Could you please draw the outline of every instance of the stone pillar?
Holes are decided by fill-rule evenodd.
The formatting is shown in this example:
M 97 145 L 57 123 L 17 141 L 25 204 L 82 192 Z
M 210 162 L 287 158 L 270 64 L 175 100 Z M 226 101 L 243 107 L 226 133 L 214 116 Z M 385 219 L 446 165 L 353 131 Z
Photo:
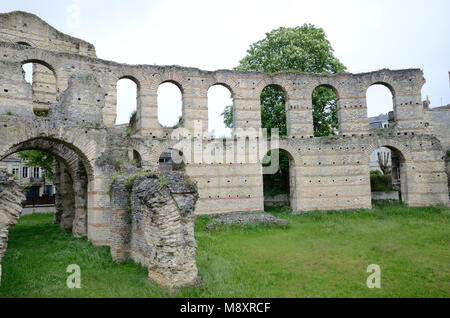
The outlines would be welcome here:
M 125 177 L 119 177 L 111 187 L 110 193 L 111 197 L 111 206 L 110 229 L 110 250 L 113 260 L 119 263 L 124 261 L 129 258 L 129 253 L 131 234 L 131 218 L 130 203 L 129 199 L 130 195 L 130 191 L 125 187 L 124 183 Z
M 87 176 L 83 169 L 79 169 L 74 180 L 73 185 L 74 193 L 74 197 L 75 219 L 74 217 L 72 232 L 75 237 L 87 237 Z
M 62 211 L 60 223 L 60 228 L 64 230 L 72 230 L 74 218 L 75 218 L 74 194 L 73 185 L 73 180 L 66 167 L 62 164 L 60 164 L 60 191 L 61 195 L 63 212 Z
M 63 212 L 63 208 L 61 190 L 61 171 L 60 162 L 57 160 L 55 160 L 53 169 L 54 171 L 53 183 L 55 187 L 55 211 L 53 219 L 53 224 L 57 224 L 59 225 L 61 221 L 61 216 Z

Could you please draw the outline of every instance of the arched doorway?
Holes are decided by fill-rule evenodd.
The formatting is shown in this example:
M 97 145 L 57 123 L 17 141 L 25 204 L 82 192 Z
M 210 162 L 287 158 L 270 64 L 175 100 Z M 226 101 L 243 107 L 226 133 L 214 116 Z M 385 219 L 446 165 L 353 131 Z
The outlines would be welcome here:
M 408 202 L 407 179 L 407 167 L 405 157 L 399 149 L 390 145 L 382 145 L 371 153 L 369 162 L 370 172 L 370 182 L 372 201 L 384 200 Z
M 296 189 L 295 162 L 293 156 L 286 150 L 277 148 L 269 151 L 265 156 L 263 160 L 263 180 L 264 202 L 266 206 L 288 207 L 293 210 L 295 210 L 297 205 L 296 198 Z M 264 168 L 270 166 L 270 169 L 264 169 Z
M 20 182 L 24 186 L 39 186 L 43 185 L 44 189 L 32 192 L 38 197 L 42 197 L 43 192 L 48 194 L 45 184 L 42 172 L 39 172 L 39 163 L 46 158 L 51 157 L 50 161 L 45 164 L 45 169 L 47 173 L 46 178 L 47 184 L 49 184 L 49 177 L 51 174 L 52 194 L 55 198 L 55 213 L 53 222 L 59 225 L 62 230 L 71 230 L 74 236 L 79 237 L 83 237 L 88 235 L 87 221 L 88 213 L 88 187 L 92 179 L 92 168 L 87 158 L 77 149 L 60 140 L 42 137 L 25 140 L 15 145 L 0 155 L 0 161 L 14 154 L 18 153 L 23 167 L 32 166 L 24 175 L 25 168 L 21 170 Z

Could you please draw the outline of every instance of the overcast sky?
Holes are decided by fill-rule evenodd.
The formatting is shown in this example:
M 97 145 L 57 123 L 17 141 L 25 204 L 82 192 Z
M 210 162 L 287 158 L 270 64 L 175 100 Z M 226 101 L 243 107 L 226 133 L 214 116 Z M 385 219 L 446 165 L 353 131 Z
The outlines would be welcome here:
M 232 69 L 244 57 L 250 44 L 263 38 L 265 33 L 281 26 L 290 27 L 311 23 L 324 29 L 340 61 L 353 73 L 372 71 L 384 68 L 396 69 L 411 68 L 422 68 L 427 82 L 422 91 L 422 98 L 430 97 L 432 107 L 450 104 L 449 70 L 450 66 L 450 0 L 339 0 L 322 0 L 251 1 L 247 0 L 207 1 L 200 0 L 168 1 L 124 1 L 104 0 L 75 1 L 16 0 L 0 2 L 1 12 L 20 10 L 34 13 L 62 32 L 84 39 L 94 44 L 99 58 L 132 64 L 147 64 L 191 66 L 207 70 Z M 391 105 L 390 97 L 374 89 L 372 102 L 369 106 L 369 116 L 385 112 Z M 226 91 L 222 98 L 216 93 L 214 103 L 223 105 L 229 102 Z M 224 131 L 217 120 L 215 126 L 220 135 Z M 119 116 L 127 118 L 129 110 L 121 110 Z

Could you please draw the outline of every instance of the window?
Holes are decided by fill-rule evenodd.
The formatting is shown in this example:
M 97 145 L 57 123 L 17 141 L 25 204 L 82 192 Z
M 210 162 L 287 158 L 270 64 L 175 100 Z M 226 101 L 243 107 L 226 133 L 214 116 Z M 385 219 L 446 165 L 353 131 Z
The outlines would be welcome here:
M 27 167 L 23 167 L 22 174 L 22 178 L 28 178 L 29 176 L 29 168 Z
M 44 193 L 48 196 L 52 196 L 53 194 L 53 190 L 52 192 L 53 188 L 52 185 L 47 185 L 46 184 L 45 189 Z
M 117 83 L 117 110 L 116 124 L 122 124 L 129 123 L 131 117 L 133 113 L 137 111 L 138 93 L 138 88 L 137 81 L 127 78 L 121 78 Z
M 20 175 L 19 174 L 19 168 L 15 167 L 12 169 L 12 174 L 16 176 Z
M 158 120 L 161 125 L 166 128 L 172 128 L 176 127 L 181 124 L 182 116 L 182 92 L 179 86 L 171 82 L 166 82 L 159 85 L 157 93 L 158 116 Z
M 33 177 L 35 178 L 39 178 L 40 176 L 40 167 L 34 167 L 33 170 Z

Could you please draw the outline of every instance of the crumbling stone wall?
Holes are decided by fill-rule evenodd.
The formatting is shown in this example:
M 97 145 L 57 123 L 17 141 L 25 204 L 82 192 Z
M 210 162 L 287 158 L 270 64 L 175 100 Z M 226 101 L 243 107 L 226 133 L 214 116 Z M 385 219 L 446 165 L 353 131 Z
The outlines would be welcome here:
M 136 177 L 121 177 L 117 178 L 111 188 L 111 202 L 113 207 L 111 221 L 111 253 L 114 260 L 120 262 L 130 258 L 147 267 L 149 271 L 149 279 L 156 282 L 160 285 L 173 288 L 200 283 L 195 257 L 197 247 L 194 236 L 194 209 L 198 196 L 195 184 L 182 172 L 162 172 L 158 173 L 149 173 Z
M 446 135 L 430 131 L 434 121 L 429 123 L 421 102 L 421 89 L 425 81 L 420 69 L 387 70 L 358 74 L 347 73 L 328 75 L 281 72 L 277 74 L 224 70 L 212 72 L 177 66 L 129 65 L 98 59 L 88 45 L 63 35 L 56 33 L 44 22 L 24 13 L 12 13 L 0 16 L 0 158 L 23 149 L 42 149 L 55 155 L 72 178 L 71 185 L 77 199 L 73 202 L 75 214 L 71 227 L 75 235 L 85 235 L 73 228 L 86 229 L 88 238 L 93 244 L 111 246 L 117 260 L 131 258 L 139 260 L 138 246 L 146 246 L 143 226 L 130 233 L 123 220 L 137 218 L 137 214 L 114 201 L 109 191 L 114 173 L 130 173 L 129 158 L 140 158 L 140 167 L 133 167 L 137 171 L 157 168 L 159 155 L 167 148 L 182 150 L 186 159 L 185 171 L 198 185 L 198 201 L 195 207 L 195 214 L 258 211 L 264 209 L 261 160 L 267 150 L 280 148 L 291 156 L 291 205 L 294 212 L 315 210 L 371 208 L 369 161 L 371 151 L 382 146 L 388 147 L 401 155 L 402 198 L 407 205 L 449 204 L 444 148 Z M 237 131 L 258 131 L 261 125 L 260 93 L 267 85 L 277 85 L 285 91 L 288 135 L 277 144 L 270 142 L 264 151 L 257 146 L 257 160 L 249 162 L 254 145 L 239 142 L 247 138 L 237 136 Z M 217 83 L 228 87 L 233 95 L 234 133 L 237 140 L 211 140 L 207 132 L 208 89 Z M 29 61 L 47 66 L 56 77 L 56 102 L 51 104 L 48 117 L 37 117 L 33 112 L 32 87 L 23 79 L 22 64 Z M 313 137 L 312 92 L 319 85 L 331 86 L 338 96 L 339 135 L 335 137 Z M 157 91 L 160 84 L 169 81 L 178 85 L 182 90 L 183 115 L 181 140 L 175 140 L 172 135 L 179 131 L 162 127 L 157 120 Z M 368 124 L 365 95 L 368 87 L 375 83 L 387 86 L 394 95 L 393 120 L 388 130 L 372 130 Z M 116 115 L 117 81 L 122 78 L 132 79 L 138 85 L 136 124 L 131 132 L 114 125 Z M 80 159 L 86 170 L 85 179 L 77 173 Z M 34 38 L 36 42 L 27 46 L 16 43 Z M 184 141 L 193 145 L 190 149 L 181 149 Z M 61 204 L 68 204 L 68 199 L 61 199 Z M 151 256 L 142 256 L 143 263 Z M 213 157 L 206 155 L 215 152 Z
M 14 181 L 13 176 L 0 169 L 0 264 L 7 248 L 8 236 L 10 228 L 17 223 L 18 219 L 22 212 L 22 204 L 25 199 L 22 189 Z M 1 267 L 0 269 L 0 280 L 1 278 Z

